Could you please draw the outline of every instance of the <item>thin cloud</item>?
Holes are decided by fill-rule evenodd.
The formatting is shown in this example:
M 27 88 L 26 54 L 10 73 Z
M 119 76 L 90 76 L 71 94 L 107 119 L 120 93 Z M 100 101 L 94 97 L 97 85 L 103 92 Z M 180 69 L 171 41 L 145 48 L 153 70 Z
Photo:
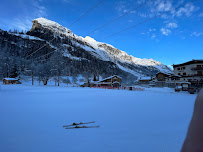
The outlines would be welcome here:
M 175 14 L 177 17 L 181 17 L 184 16 L 189 17 L 195 12 L 199 10 L 199 7 L 194 6 L 193 4 L 188 4 L 190 5 L 186 5 L 185 7 L 179 9 Z
M 22 30 L 26 31 L 31 29 L 32 25 L 32 20 L 36 18 L 42 17 L 46 17 L 47 15 L 47 10 L 45 6 L 42 5 L 41 6 L 39 1 L 32 1 L 32 3 L 29 3 L 29 7 L 26 3 L 21 4 L 26 6 L 22 7 L 26 10 L 21 10 L 23 12 L 22 15 L 9 20 L 7 19 L 1 19 L 1 22 L 3 25 L 7 24 L 9 26 L 5 27 L 5 25 L 4 28 L 8 30 L 9 29 L 13 29 Z M 29 11 L 27 11 L 28 7 L 29 9 Z
M 203 13 L 201 13 L 200 12 L 199 17 L 203 17 Z
M 161 18 L 166 19 L 177 17 L 188 17 L 192 16 L 195 12 L 199 10 L 199 7 L 198 7 L 193 4 L 189 4 L 176 10 L 174 9 L 186 3 L 187 2 L 183 0 L 176 2 L 178 1 L 172 0 L 156 0 L 152 2 L 151 1 L 150 5 L 147 5 L 148 9 L 146 10 L 150 10 L 148 12 L 144 12 L 137 14 L 141 17 L 145 17 L 144 18 L 148 17 L 152 17 L 168 11 L 170 11 L 170 13 L 166 14 L 161 16 Z
M 149 32 L 152 32 L 157 30 L 155 28 L 151 29 L 150 27 Z
M 152 34 L 151 39 L 155 39 L 156 38 L 156 34 Z
M 161 28 L 160 30 L 162 34 L 168 36 L 171 32 L 171 30 L 165 28 Z
M 194 36 L 198 37 L 202 35 L 203 35 L 203 32 L 194 32 L 189 36 Z
M 169 28 L 177 28 L 178 27 L 177 23 L 173 23 L 171 22 L 167 24 L 166 27 Z
M 30 18 L 18 19 L 20 18 L 15 18 L 12 24 L 12 26 L 17 28 L 17 29 L 25 31 L 29 30 L 32 25 L 32 20 Z
M 127 4 L 128 6 L 128 3 L 124 1 L 119 1 L 116 6 L 115 8 L 117 12 L 118 11 L 120 14 L 125 13 L 129 10 L 126 8 L 128 8 Z

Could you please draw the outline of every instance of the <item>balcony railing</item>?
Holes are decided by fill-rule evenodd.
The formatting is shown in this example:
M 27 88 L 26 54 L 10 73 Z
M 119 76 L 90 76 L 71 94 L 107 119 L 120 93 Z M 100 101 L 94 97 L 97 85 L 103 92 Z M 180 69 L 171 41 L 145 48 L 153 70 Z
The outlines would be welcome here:
M 203 74 L 188 74 L 186 75 L 179 75 L 182 77 L 187 76 L 185 77 L 189 76 L 191 77 L 194 76 L 198 76 L 203 77 Z
M 203 69 L 203 67 L 194 67 L 190 69 L 193 70 L 198 70 L 202 71 Z

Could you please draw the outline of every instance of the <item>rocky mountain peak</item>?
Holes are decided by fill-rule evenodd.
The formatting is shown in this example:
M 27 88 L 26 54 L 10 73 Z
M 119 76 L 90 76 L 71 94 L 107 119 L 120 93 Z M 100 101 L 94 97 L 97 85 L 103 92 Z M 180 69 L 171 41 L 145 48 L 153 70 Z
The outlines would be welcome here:
M 142 71 L 141 70 L 137 70 L 133 67 L 143 66 L 150 69 L 157 69 L 157 71 L 161 71 L 165 72 L 170 73 L 171 71 L 168 67 L 159 62 L 152 59 L 145 59 L 137 58 L 131 55 L 129 55 L 124 51 L 122 51 L 109 44 L 101 42 L 99 42 L 92 38 L 88 36 L 84 38 L 80 36 L 75 35 L 71 30 L 53 21 L 43 18 L 39 18 L 34 20 L 33 21 L 33 26 L 31 30 L 32 31 L 36 29 L 37 28 L 42 30 L 44 29 L 48 30 L 52 32 L 54 36 L 58 36 L 62 39 L 71 38 L 71 44 L 74 44 L 73 48 L 74 47 L 79 47 L 87 51 L 97 58 L 102 60 L 105 61 L 110 61 L 116 64 L 119 68 L 128 72 L 130 71 L 130 73 L 136 76 L 138 75 L 142 75 Z M 132 69 L 128 70 L 130 66 L 131 68 Z
M 50 36 L 53 37 L 57 38 L 56 43 L 54 44 L 60 45 L 64 47 L 64 49 L 75 50 L 74 52 L 69 51 L 65 51 L 67 52 L 66 56 L 73 57 L 77 54 L 83 54 L 85 50 L 86 51 L 99 60 L 105 61 L 106 62 L 110 62 L 115 63 L 117 67 L 126 72 L 133 74 L 134 76 L 151 75 L 152 75 L 153 71 L 157 71 L 155 72 L 161 71 L 165 72 L 170 73 L 171 71 L 168 67 L 159 62 L 152 59 L 145 59 L 137 58 L 131 55 L 129 55 L 124 51 L 122 51 L 109 44 L 103 42 L 99 42 L 89 36 L 87 36 L 84 38 L 80 36 L 75 35 L 71 30 L 53 21 L 43 18 L 38 18 L 34 20 L 33 21 L 33 25 L 31 31 L 30 29 L 30 33 L 32 36 L 36 36 L 42 38 L 42 39 L 51 40 Z M 84 51 L 79 53 L 77 53 L 79 49 L 80 48 L 84 50 Z M 79 56 L 77 55 L 77 58 L 83 58 L 84 60 L 84 56 Z M 145 70 L 145 72 L 142 71 L 143 67 Z M 76 50 L 73 48 L 77 48 Z M 146 70 L 149 69 L 149 71 Z

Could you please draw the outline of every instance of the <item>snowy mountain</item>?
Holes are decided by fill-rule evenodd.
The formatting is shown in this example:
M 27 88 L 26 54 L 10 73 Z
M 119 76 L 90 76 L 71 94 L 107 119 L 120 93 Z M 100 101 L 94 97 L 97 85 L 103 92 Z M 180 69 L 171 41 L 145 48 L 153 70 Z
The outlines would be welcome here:
M 86 45 L 82 45 L 76 42 L 74 42 L 76 45 L 84 49 L 89 52 L 95 56 L 99 59 L 106 61 L 110 61 L 116 63 L 116 64 L 119 68 L 132 74 L 136 76 L 138 76 L 143 75 L 142 71 L 129 69 L 128 67 L 124 66 L 124 64 L 129 64 L 133 66 L 139 66 L 153 67 L 163 72 L 171 73 L 171 70 L 160 62 L 156 61 L 152 59 L 143 59 L 137 58 L 127 54 L 127 53 L 118 49 L 117 49 L 111 45 L 105 43 L 99 42 L 88 36 L 84 38 L 80 36 L 75 35 L 72 31 L 66 28 L 55 22 L 48 20 L 44 18 L 38 18 L 33 21 L 33 26 L 31 30 L 31 31 L 36 29 L 34 28 L 46 28 L 50 30 L 54 33 L 54 36 L 62 36 L 59 38 L 64 39 L 64 37 L 66 37 L 73 38 L 72 42 L 76 39 Z
M 10 50 L 10 54 L 14 52 L 18 55 L 24 57 L 28 56 L 29 54 L 33 54 L 29 58 L 35 59 L 40 57 L 40 60 L 44 60 L 48 61 L 54 54 L 56 52 L 62 53 L 65 58 L 68 65 L 75 73 L 82 73 L 87 72 L 92 74 L 96 73 L 98 75 L 108 76 L 112 74 L 117 74 L 126 78 L 127 80 L 129 77 L 153 76 L 160 71 L 169 73 L 173 72 L 168 67 L 159 62 L 152 59 L 143 59 L 137 58 L 127 54 L 127 53 L 118 49 L 111 45 L 102 42 L 98 42 L 94 39 L 88 36 L 84 38 L 80 36 L 75 35 L 72 31 L 53 21 L 43 18 L 39 18 L 34 20 L 33 21 L 33 25 L 30 31 L 29 30 L 26 34 L 12 33 L 1 30 L 0 41 L 0 49 L 5 49 Z M 36 52 L 38 48 L 42 48 L 40 50 Z M 6 46 L 1 44 L 6 43 Z

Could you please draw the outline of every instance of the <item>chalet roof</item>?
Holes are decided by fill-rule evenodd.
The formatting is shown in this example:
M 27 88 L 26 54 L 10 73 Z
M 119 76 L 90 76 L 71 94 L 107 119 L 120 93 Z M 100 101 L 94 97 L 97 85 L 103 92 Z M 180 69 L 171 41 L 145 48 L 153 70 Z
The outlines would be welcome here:
M 173 74 L 171 73 L 161 72 L 161 71 L 156 74 L 156 75 L 160 73 L 164 74 L 169 76 Z
M 188 65 L 196 63 L 202 63 L 203 65 L 203 60 L 192 60 L 184 63 L 173 65 L 173 67 L 177 67 L 181 66 Z
M 177 75 L 171 75 L 168 77 L 181 77 L 183 76 Z
M 98 82 L 101 82 L 108 79 L 115 77 L 117 77 L 121 79 L 122 79 L 122 77 L 115 75 L 108 77 Z
M 18 81 L 18 79 L 14 78 L 5 78 L 2 80 L 9 80 Z

